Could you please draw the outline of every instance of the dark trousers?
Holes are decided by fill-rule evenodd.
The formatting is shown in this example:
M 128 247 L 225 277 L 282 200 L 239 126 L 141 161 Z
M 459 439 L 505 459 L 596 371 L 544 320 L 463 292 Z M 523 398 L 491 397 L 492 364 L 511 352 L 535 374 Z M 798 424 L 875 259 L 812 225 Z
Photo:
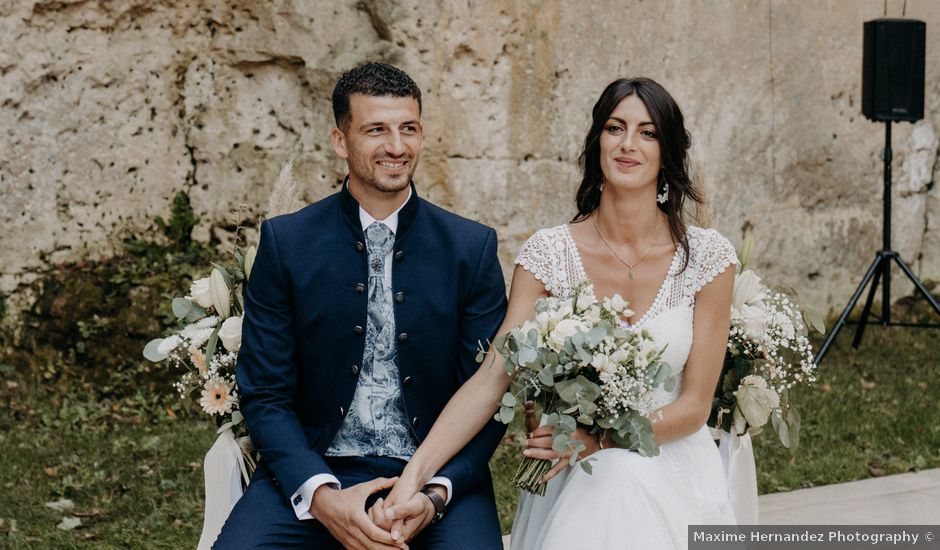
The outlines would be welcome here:
M 302 521 L 297 519 L 293 509 L 270 473 L 262 464 L 255 473 L 246 492 L 233 509 L 213 547 L 218 550 L 233 550 L 267 548 L 341 549 L 342 547 L 316 519 Z M 408 546 L 415 550 L 499 550 L 503 548 L 491 481 L 488 477 L 473 490 L 450 501 L 444 518 L 441 522 L 427 526 Z M 383 457 L 327 457 L 327 463 L 345 488 L 380 477 L 394 477 L 400 475 L 405 465 L 405 461 Z M 387 490 L 371 496 L 368 507 Z

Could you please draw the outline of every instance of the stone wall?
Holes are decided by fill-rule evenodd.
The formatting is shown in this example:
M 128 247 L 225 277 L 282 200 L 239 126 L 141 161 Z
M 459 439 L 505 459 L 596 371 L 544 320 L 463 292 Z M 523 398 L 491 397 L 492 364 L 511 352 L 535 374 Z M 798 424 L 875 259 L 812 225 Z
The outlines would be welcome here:
M 413 75 L 425 93 L 426 149 L 416 178 L 421 193 L 444 206 L 498 228 L 507 275 L 515 252 L 531 231 L 570 219 L 578 176 L 576 159 L 593 103 L 607 82 L 622 75 L 646 75 L 661 81 L 682 104 L 695 144 L 695 156 L 712 205 L 711 223 L 738 244 L 744 228 L 751 228 L 759 242 L 757 265 L 772 282 L 800 289 L 804 300 L 832 310 L 843 305 L 880 244 L 882 127 L 859 114 L 862 22 L 883 16 L 883 0 L 735 0 L 501 1 L 183 0 L 167 2 L 136 0 L 0 0 L 0 293 L 14 296 L 49 265 L 115 253 L 125 237 L 154 235 L 156 215 L 167 216 L 174 193 L 187 190 L 202 220 L 194 236 L 226 245 L 236 224 L 261 215 L 280 166 L 293 156 L 305 199 L 311 202 L 335 191 L 344 171 L 329 145 L 331 87 L 343 70 L 371 58 L 394 62 Z M 895 247 L 922 278 L 940 280 L 940 189 L 935 185 L 940 111 L 940 14 L 932 0 L 907 0 L 906 16 L 928 22 L 926 116 L 920 123 L 895 125 Z M 902 1 L 890 0 L 889 15 L 901 16 Z

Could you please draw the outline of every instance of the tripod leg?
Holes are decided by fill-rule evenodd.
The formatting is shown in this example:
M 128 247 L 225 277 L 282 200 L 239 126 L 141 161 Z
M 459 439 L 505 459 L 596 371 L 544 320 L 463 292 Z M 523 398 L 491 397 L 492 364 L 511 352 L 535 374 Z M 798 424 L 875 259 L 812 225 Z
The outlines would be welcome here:
M 905 262 L 899 256 L 894 256 L 895 259 L 900 267 L 922 295 L 924 296 L 937 314 L 940 315 L 940 306 L 923 284 L 916 276 Z
M 861 316 L 852 344 L 853 349 L 858 349 L 861 342 L 872 307 L 874 297 L 882 275 L 885 266 L 891 264 L 883 262 L 884 258 L 880 256 L 877 261 L 880 265 L 876 270 Z
M 871 264 L 862 281 L 855 291 L 849 302 L 837 321 L 829 335 L 820 349 L 814 361 L 817 366 L 827 353 L 839 332 L 842 329 L 849 314 L 854 308 L 861 294 L 870 281 L 879 265 L 881 258 L 879 255 Z

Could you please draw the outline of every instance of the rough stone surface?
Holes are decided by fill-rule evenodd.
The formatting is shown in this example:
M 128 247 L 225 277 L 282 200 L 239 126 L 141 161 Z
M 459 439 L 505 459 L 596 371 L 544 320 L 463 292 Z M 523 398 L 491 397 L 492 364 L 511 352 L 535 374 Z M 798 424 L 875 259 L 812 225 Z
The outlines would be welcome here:
M 174 193 L 186 190 L 201 220 L 194 237 L 226 244 L 237 224 L 260 216 L 281 165 L 296 155 L 295 173 L 309 202 L 336 191 L 345 166 L 332 155 L 328 134 L 333 121 L 328 97 L 341 71 L 372 58 L 396 63 L 413 75 L 425 92 L 426 149 L 417 177 L 420 192 L 450 209 L 497 227 L 507 276 L 516 250 L 533 230 L 571 218 L 578 177 L 576 161 L 593 103 L 606 83 L 621 75 L 647 75 L 661 81 L 682 104 L 695 144 L 695 157 L 712 206 L 711 223 L 737 244 L 748 227 L 759 241 L 757 266 L 769 281 L 799 289 L 805 301 L 830 309 L 841 308 L 881 243 L 881 160 L 884 128 L 859 113 L 862 22 L 883 15 L 884 1 L 783 2 L 771 0 L 709 2 L 622 0 L 583 3 L 559 0 L 465 1 L 279 1 L 0 0 L 0 288 L 15 310 L 18 290 L 52 264 L 116 253 L 123 238 L 155 234 L 154 216 L 167 216 Z M 940 280 L 940 197 L 937 156 L 940 119 L 940 15 L 932 0 L 907 0 L 906 16 L 927 21 L 926 119 L 894 126 L 894 246 L 922 278 Z M 889 15 L 901 16 L 902 1 L 889 0 Z

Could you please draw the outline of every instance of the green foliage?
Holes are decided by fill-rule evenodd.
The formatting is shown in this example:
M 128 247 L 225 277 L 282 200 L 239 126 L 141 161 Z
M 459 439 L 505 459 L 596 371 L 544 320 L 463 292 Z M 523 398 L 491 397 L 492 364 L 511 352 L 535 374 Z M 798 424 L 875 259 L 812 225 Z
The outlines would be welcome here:
M 167 223 L 160 216 L 156 217 L 155 222 L 162 232 L 178 250 L 184 250 L 190 247 L 193 242 L 191 237 L 193 228 L 198 224 L 199 220 L 192 208 L 188 194 L 181 190 L 174 197 L 171 209 L 171 217 Z

